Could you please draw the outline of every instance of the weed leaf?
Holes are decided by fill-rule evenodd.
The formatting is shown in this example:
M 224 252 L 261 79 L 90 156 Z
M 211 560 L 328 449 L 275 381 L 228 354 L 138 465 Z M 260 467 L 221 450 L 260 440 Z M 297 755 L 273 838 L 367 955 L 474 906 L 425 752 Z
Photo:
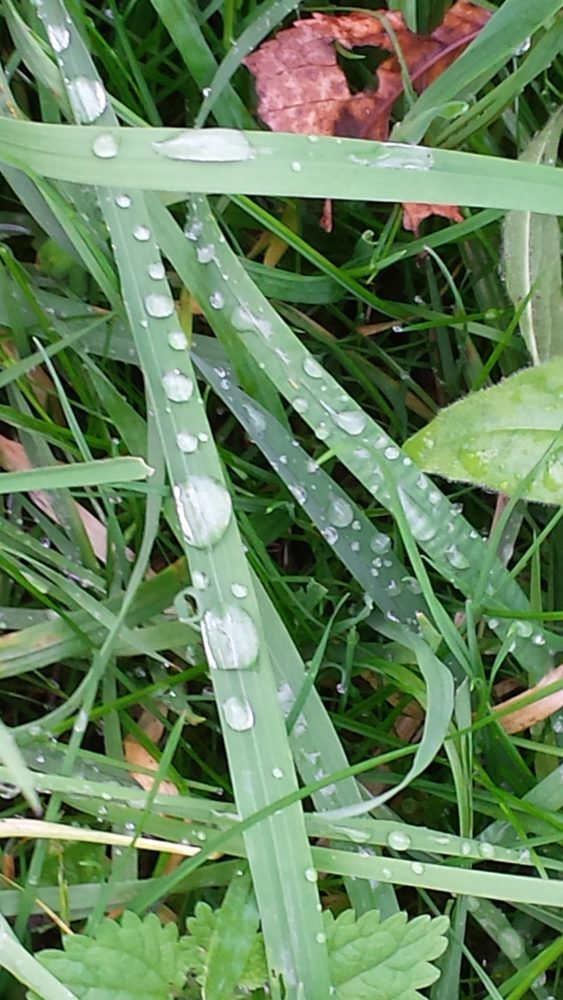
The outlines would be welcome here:
M 428 426 L 411 437 L 405 444 L 405 451 L 426 470 L 450 479 L 473 483 L 511 495 L 521 489 L 523 498 L 554 505 L 563 502 L 563 475 L 562 471 L 563 443 L 559 438 L 563 422 L 563 399 L 560 392 L 563 375 L 563 358 L 557 358 L 545 364 L 520 371 L 494 387 L 476 392 L 442 411 Z
M 424 1000 L 418 990 L 435 982 L 441 973 L 431 963 L 443 953 L 447 945 L 444 935 L 448 925 L 448 918 L 421 916 L 409 922 L 404 912 L 397 913 L 382 923 L 378 911 L 366 912 L 356 922 L 353 910 L 346 910 L 335 919 L 327 910 L 325 918 L 332 982 L 335 988 L 335 1000 Z

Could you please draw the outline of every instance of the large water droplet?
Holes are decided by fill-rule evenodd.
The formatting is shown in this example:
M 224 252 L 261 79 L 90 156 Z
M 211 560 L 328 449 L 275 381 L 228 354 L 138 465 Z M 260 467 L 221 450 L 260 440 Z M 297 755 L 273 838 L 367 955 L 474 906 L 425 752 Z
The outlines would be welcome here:
M 206 162 L 231 162 L 248 160 L 254 158 L 255 152 L 251 144 L 243 133 L 232 129 L 206 129 L 186 130 L 175 135 L 168 139 L 152 144 L 155 151 L 160 155 L 173 159 Z
M 470 566 L 470 562 L 458 548 L 452 543 L 445 551 L 445 555 L 450 565 L 457 569 L 466 569 Z
M 145 242 L 151 239 L 151 232 L 148 226 L 144 225 L 137 225 L 133 231 L 133 235 L 136 240 L 141 242 Z
M 383 534 L 375 534 L 370 541 L 370 546 L 371 550 L 379 555 L 384 554 L 390 550 L 391 546 L 391 541 L 389 537 Z
M 307 356 L 303 362 L 303 370 L 305 374 L 312 378 L 322 378 L 324 373 L 323 369 L 319 363 L 311 356 Z
M 212 308 L 216 310 L 220 310 L 224 307 L 225 301 L 223 294 L 219 290 L 215 290 L 210 294 L 209 298 L 209 302 Z
M 115 197 L 115 202 L 118 208 L 126 209 L 131 206 L 131 198 L 128 194 L 120 194 Z
M 337 527 L 344 528 L 351 524 L 354 518 L 354 514 L 353 509 L 349 503 L 343 498 L 335 496 L 331 498 L 328 508 L 328 520 Z
M 160 280 L 164 279 L 165 275 L 165 268 L 161 261 L 155 262 L 148 265 L 148 272 L 149 276 L 154 280 Z
M 199 263 L 206 264 L 214 261 L 215 257 L 215 248 L 213 244 L 208 244 L 210 245 L 202 246 L 197 248 L 196 253 L 197 259 Z
M 107 106 L 107 94 L 99 81 L 91 80 L 83 76 L 78 76 L 70 81 L 68 85 L 68 92 L 71 105 L 76 116 L 79 121 L 86 124 L 94 122 L 103 113 Z
M 118 142 L 116 136 L 111 133 L 100 133 L 94 140 L 92 148 L 94 154 L 100 158 L 112 158 L 116 156 L 118 152 Z
M 262 412 L 249 404 L 245 403 L 244 402 L 243 407 L 247 415 L 249 427 L 248 428 L 249 432 L 254 436 L 262 434 L 266 429 L 266 419 Z
M 66 25 L 53 25 L 49 24 L 47 27 L 47 34 L 51 47 L 56 53 L 60 53 L 66 50 L 70 43 L 70 32 Z
M 156 318 L 165 318 L 171 316 L 175 310 L 174 300 L 168 295 L 159 293 L 153 293 L 145 297 L 144 302 L 145 309 L 149 316 Z
M 353 410 L 333 414 L 333 419 L 337 426 L 353 437 L 362 433 L 365 428 L 367 420 L 366 416 L 361 410 Z
M 253 665 L 258 657 L 260 645 L 259 635 L 254 621 L 245 610 L 237 606 L 231 606 L 218 613 L 209 610 L 204 614 L 201 624 L 202 638 L 209 665 L 214 669 L 234 670 L 245 669 Z
M 232 514 L 232 503 L 229 493 L 221 483 L 207 476 L 193 475 L 186 485 L 175 484 L 173 491 L 181 527 L 187 542 L 197 548 L 209 548 L 218 542 L 228 528 Z
M 199 443 L 198 438 L 194 435 L 187 431 L 179 431 L 176 435 L 176 442 L 179 449 L 184 453 L 190 454 L 197 450 Z
M 409 835 L 403 831 L 399 830 L 395 830 L 390 832 L 387 838 L 387 843 L 390 848 L 396 851 L 405 851 L 409 849 L 411 845 L 411 839 Z
M 191 397 L 193 393 L 193 380 L 178 370 L 174 369 L 166 373 L 162 379 L 162 384 L 167 398 L 173 402 L 187 402 Z
M 251 706 L 247 699 L 239 698 L 234 696 L 229 698 L 223 703 L 222 708 L 226 723 L 233 730 L 237 732 L 243 732 L 252 729 L 254 722 L 254 714 Z
M 416 504 L 401 487 L 398 491 L 401 503 L 411 531 L 415 539 L 421 542 L 427 542 L 433 539 L 436 534 L 436 526 L 433 519 L 420 507 Z

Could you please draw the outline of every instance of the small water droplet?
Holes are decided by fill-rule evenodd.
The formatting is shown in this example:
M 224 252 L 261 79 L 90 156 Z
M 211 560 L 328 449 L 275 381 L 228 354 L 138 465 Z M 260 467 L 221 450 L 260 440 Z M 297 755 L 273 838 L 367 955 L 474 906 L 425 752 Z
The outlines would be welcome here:
M 82 123 L 88 124 L 94 122 L 105 110 L 107 106 L 107 94 L 99 81 L 89 79 L 83 76 L 79 76 L 69 81 L 68 86 L 69 99 L 76 118 Z
M 501 930 L 498 936 L 498 942 L 501 949 L 509 959 L 518 959 L 524 954 L 524 946 L 521 938 L 517 931 L 511 928 L 506 928 Z
M 155 262 L 148 265 L 148 272 L 149 276 L 154 280 L 161 280 L 165 278 L 165 268 L 161 261 Z
M 327 516 L 329 521 L 336 527 L 344 528 L 350 525 L 353 520 L 354 516 L 353 508 L 346 500 L 337 496 L 333 496 L 329 502 Z
M 319 944 L 325 944 L 327 939 L 325 933 L 323 932 L 318 932 L 315 937 L 316 942 Z
M 209 581 L 207 575 L 203 572 L 195 569 L 192 573 L 192 583 L 193 587 L 197 590 L 204 590 L 207 588 Z
M 302 414 L 306 413 L 309 408 L 309 404 L 306 399 L 299 397 L 294 399 L 292 404 L 294 409 L 298 414 Z
M 145 309 L 149 316 L 156 318 L 166 318 L 172 315 L 175 311 L 175 306 L 174 301 L 169 295 L 158 293 L 153 293 L 145 297 L 144 302 Z
M 415 861 L 411 865 L 411 869 L 413 873 L 418 876 L 423 875 L 425 870 L 423 864 Z
M 100 158 L 112 158 L 116 156 L 118 152 L 118 142 L 116 136 L 111 133 L 100 133 L 94 140 L 92 147 L 93 153 Z
M 221 310 L 224 306 L 225 302 L 223 294 L 219 290 L 215 290 L 210 294 L 209 298 L 209 302 L 212 308 L 216 310 Z
M 411 845 L 411 839 L 409 835 L 403 831 L 399 830 L 389 832 L 387 839 L 387 843 L 390 848 L 396 851 L 405 851 L 409 849 Z
M 301 162 L 297 161 L 293 161 L 291 165 L 291 168 L 293 172 L 301 172 L 302 168 Z
M 184 332 L 180 330 L 173 331 L 168 334 L 168 343 L 171 348 L 176 351 L 184 351 L 188 346 L 188 341 Z
M 400 454 L 399 448 L 393 445 L 392 445 L 385 448 L 384 452 L 384 456 L 389 460 L 394 460 L 398 458 Z
M 488 842 L 484 841 L 479 843 L 478 847 L 478 851 L 481 857 L 486 859 L 495 857 L 495 849 L 493 845 Z
M 194 453 L 197 449 L 199 444 L 198 439 L 196 436 L 187 431 L 179 431 L 176 435 L 176 443 L 180 451 L 187 454 Z
M 235 670 L 247 669 L 255 663 L 259 655 L 260 641 L 256 626 L 250 615 L 238 606 L 223 608 L 221 612 L 206 611 L 201 622 L 202 638 L 209 665 L 212 669 Z
M 149 227 L 145 225 L 139 225 L 134 228 L 133 233 L 134 238 L 138 241 L 143 242 L 150 240 L 151 236 L 151 232 Z
M 414 538 L 418 541 L 423 542 L 427 542 L 433 539 L 436 534 L 436 527 L 433 520 L 424 510 L 416 504 L 401 487 L 398 491 L 401 503 L 410 528 Z
M 196 253 L 197 259 L 199 263 L 206 264 L 214 261 L 215 257 L 215 248 L 213 244 L 208 244 L 210 245 L 202 246 L 197 248 Z
M 300 505 L 304 505 L 307 500 L 307 492 L 305 488 L 300 484 L 293 484 L 288 487 L 291 493 Z
M 232 696 L 223 703 L 222 708 L 226 723 L 233 730 L 237 732 L 243 732 L 252 729 L 254 722 L 254 714 L 251 706 L 247 699 Z
M 47 24 L 47 35 L 51 46 L 55 53 L 60 53 L 66 50 L 70 43 L 70 33 L 66 25 L 57 25 Z
M 187 402 L 191 397 L 193 393 L 193 380 L 178 370 L 174 369 L 166 373 L 162 379 L 162 384 L 167 398 L 173 402 Z
M 338 533 L 335 528 L 329 525 L 321 531 L 323 538 L 331 545 L 335 545 L 338 540 Z
M 305 870 L 305 877 L 308 882 L 315 883 L 318 881 L 318 874 L 315 868 L 310 867 Z
M 456 569 L 466 569 L 470 566 L 470 562 L 460 550 L 452 543 L 445 551 L 446 560 Z
M 324 374 L 323 368 L 321 366 L 312 356 L 307 356 L 303 362 L 303 370 L 305 374 L 314 379 L 322 378 Z
M 119 208 L 126 209 L 131 206 L 131 197 L 124 193 L 116 196 L 115 199 L 115 203 Z
M 463 841 L 461 845 L 461 853 L 465 856 L 469 856 L 472 852 L 472 844 L 468 841 Z
M 248 589 L 245 585 L 240 583 L 234 582 L 231 586 L 231 592 L 233 596 L 239 599 L 243 599 L 247 597 L 248 593 Z
M 274 767 L 272 770 L 272 775 L 275 779 L 279 780 L 283 778 L 284 774 L 283 770 L 282 769 L 278 767 Z
M 197 548 L 210 548 L 219 541 L 227 529 L 232 517 L 232 503 L 229 493 L 221 483 L 207 476 L 193 475 L 186 485 L 175 484 L 173 491 L 181 527 L 187 542 Z
M 391 547 L 391 541 L 389 537 L 383 534 L 375 534 L 370 541 L 370 546 L 371 550 L 379 555 L 382 555 L 389 551 Z

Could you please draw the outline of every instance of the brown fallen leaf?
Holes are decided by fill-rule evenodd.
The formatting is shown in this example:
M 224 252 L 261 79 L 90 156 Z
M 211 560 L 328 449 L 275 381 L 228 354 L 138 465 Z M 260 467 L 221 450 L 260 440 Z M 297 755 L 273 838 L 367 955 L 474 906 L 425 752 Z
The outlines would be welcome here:
M 137 771 L 131 772 L 131 776 L 145 791 L 150 791 L 154 786 L 155 778 L 146 771 L 157 772 L 159 764 L 149 751 L 144 748 L 131 734 L 124 739 L 124 755 L 127 762 L 135 766 L 143 768 L 143 771 Z M 164 731 L 164 726 L 150 711 L 144 711 L 139 719 L 138 725 L 155 746 L 160 740 Z M 179 791 L 175 784 L 167 780 L 163 780 L 159 783 L 158 792 L 165 795 L 178 795 Z M 164 716 L 168 713 L 165 705 L 159 705 L 159 710 Z
M 524 731 L 539 722 L 543 721 L 563 707 L 563 688 L 543 697 L 532 703 L 519 707 L 523 699 L 535 694 L 540 694 L 544 688 L 559 681 L 563 681 L 563 663 L 549 672 L 533 687 L 493 707 L 494 712 L 504 711 L 510 706 L 514 710 L 499 718 L 499 723 L 508 734 L 513 734 Z
M 403 203 L 403 226 L 406 230 L 411 231 L 418 235 L 421 223 L 427 218 L 433 216 L 437 216 L 445 218 L 455 222 L 462 222 L 464 218 L 457 206 L 415 203 Z
M 404 89 L 400 63 L 395 53 L 395 37 L 414 90 L 420 93 L 449 66 L 477 35 L 490 17 L 490 13 L 468 0 L 457 0 L 446 14 L 441 24 L 429 35 L 418 35 L 408 29 L 400 12 L 392 10 L 382 15 L 358 12 L 335 16 L 316 13 L 310 18 L 299 20 L 262 45 L 243 61 L 255 77 L 259 116 L 274 131 L 350 137 L 383 141 L 388 138 L 393 105 Z M 361 46 L 380 47 L 392 54 L 375 71 L 373 87 L 352 95 L 345 74 L 338 64 L 335 43 L 348 50 Z M 457 220 L 460 216 L 456 206 L 440 206 L 439 213 L 434 211 L 437 206 L 420 206 L 421 211 Z M 416 231 L 423 216 L 409 204 L 404 225 Z M 322 228 L 331 229 L 330 209 L 325 205 Z

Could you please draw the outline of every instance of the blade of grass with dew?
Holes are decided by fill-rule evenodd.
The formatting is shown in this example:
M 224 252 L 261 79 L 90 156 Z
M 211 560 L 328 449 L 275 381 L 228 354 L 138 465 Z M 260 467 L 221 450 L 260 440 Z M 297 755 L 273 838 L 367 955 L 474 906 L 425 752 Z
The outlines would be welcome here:
M 11 731 L 0 718 L 0 758 L 5 766 L 9 776 L 8 780 L 21 790 L 28 803 L 36 815 L 41 815 L 41 805 L 34 787 L 33 778 L 28 768 Z
M 395 483 L 412 535 L 444 577 L 469 596 L 478 583 L 487 551 L 486 545 L 460 514 L 454 512 L 446 498 L 342 388 L 313 358 L 254 285 L 234 256 L 220 240 L 221 233 L 202 198 L 192 200 L 192 225 L 196 226 L 197 240 L 186 240 L 165 208 L 152 202 L 152 216 L 160 243 L 181 276 L 191 287 L 213 328 L 226 324 L 236 329 L 279 392 L 292 404 L 298 398 L 300 416 L 363 484 L 384 506 L 393 509 L 394 503 L 385 484 L 385 476 Z M 492 559 L 487 585 L 487 595 L 517 612 L 528 608 L 526 597 L 498 560 Z M 514 626 L 514 655 L 537 680 L 551 667 L 551 659 L 541 644 L 530 642 L 530 635 L 518 635 Z M 220 261 L 198 266 L 196 252 L 197 245 L 221 247 Z M 208 298 L 215 290 L 221 294 L 222 309 L 212 309 Z M 508 624 L 498 621 L 500 635 L 506 634 Z M 314 360 L 313 375 L 307 374 Z
M 78 1000 L 75 994 L 65 987 L 28 952 L 24 948 L 17 939 L 5 919 L 0 915 L 0 966 L 9 971 L 17 981 L 32 989 L 44 1000 Z
M 179 518 L 191 569 L 207 582 L 197 595 L 205 646 L 222 715 L 224 737 L 241 813 L 251 813 L 285 789 L 295 787 L 295 777 L 266 651 L 250 576 L 233 517 L 231 501 L 199 397 L 182 333 L 180 341 L 174 318 L 174 303 L 161 272 L 160 255 L 150 233 L 148 213 L 142 195 L 126 195 L 128 204 L 116 203 L 114 194 L 100 192 L 102 209 L 113 238 L 126 309 L 140 355 L 148 391 L 176 497 Z M 294 808 L 247 832 L 250 861 L 274 979 L 283 978 L 289 997 L 303 991 L 312 998 L 325 996 L 329 987 L 320 917 L 316 906 L 317 894 L 301 808 Z M 61 56 L 74 112 L 79 121 L 91 122 L 72 82 L 86 79 L 99 100 L 95 121 L 116 125 L 104 91 L 88 55 L 78 39 L 73 36 Z M 67 15 L 58 0 L 48 0 L 43 9 L 46 26 L 56 27 Z M 182 448 L 182 435 L 196 438 L 196 451 Z M 156 290 L 151 269 L 159 266 Z M 214 497 L 213 518 L 209 509 L 210 495 Z M 96 135 L 90 132 L 90 141 L 96 146 Z M 97 181 L 104 183 L 102 169 Z
M 3 118 L 0 122 L 0 161 L 35 175 L 84 184 L 139 190 L 209 193 L 237 193 L 345 199 L 354 191 L 356 199 L 390 202 L 415 200 L 438 204 L 454 203 L 482 208 L 519 209 L 524 205 L 533 213 L 563 214 L 563 194 L 559 169 L 489 156 L 392 143 L 322 137 L 312 144 L 304 135 L 214 129 L 194 130 L 131 128 L 116 133 L 111 122 L 104 128 L 99 114 L 90 139 L 79 126 L 39 124 Z M 96 138 L 101 155 L 91 150 Z M 117 149 L 108 157 L 106 149 Z
M 0 474 L 0 494 L 41 490 L 52 490 L 64 488 L 74 488 L 97 485 L 115 485 L 145 480 L 152 474 L 152 470 L 143 459 L 130 456 L 120 458 L 102 459 L 56 467 L 37 468 L 18 472 Z
M 474 90 L 475 86 L 488 81 L 512 56 L 515 49 L 560 12 L 560 0 L 538 0 L 531 6 L 527 0 L 505 0 L 501 6 L 470 45 L 419 97 L 402 121 L 393 130 L 392 135 L 395 140 L 406 142 L 420 141 L 424 132 L 429 109 L 441 106 Z
M 563 298 L 561 260 L 561 240 L 559 220 L 554 216 L 537 216 L 530 212 L 509 212 L 505 218 L 503 228 L 504 260 L 507 291 L 516 309 L 526 302 L 519 319 L 520 330 L 528 348 L 533 364 L 537 365 L 563 353 Z M 544 129 L 534 138 L 520 158 L 526 162 L 551 163 L 556 161 L 563 122 L 563 111 L 559 110 L 552 117 Z

